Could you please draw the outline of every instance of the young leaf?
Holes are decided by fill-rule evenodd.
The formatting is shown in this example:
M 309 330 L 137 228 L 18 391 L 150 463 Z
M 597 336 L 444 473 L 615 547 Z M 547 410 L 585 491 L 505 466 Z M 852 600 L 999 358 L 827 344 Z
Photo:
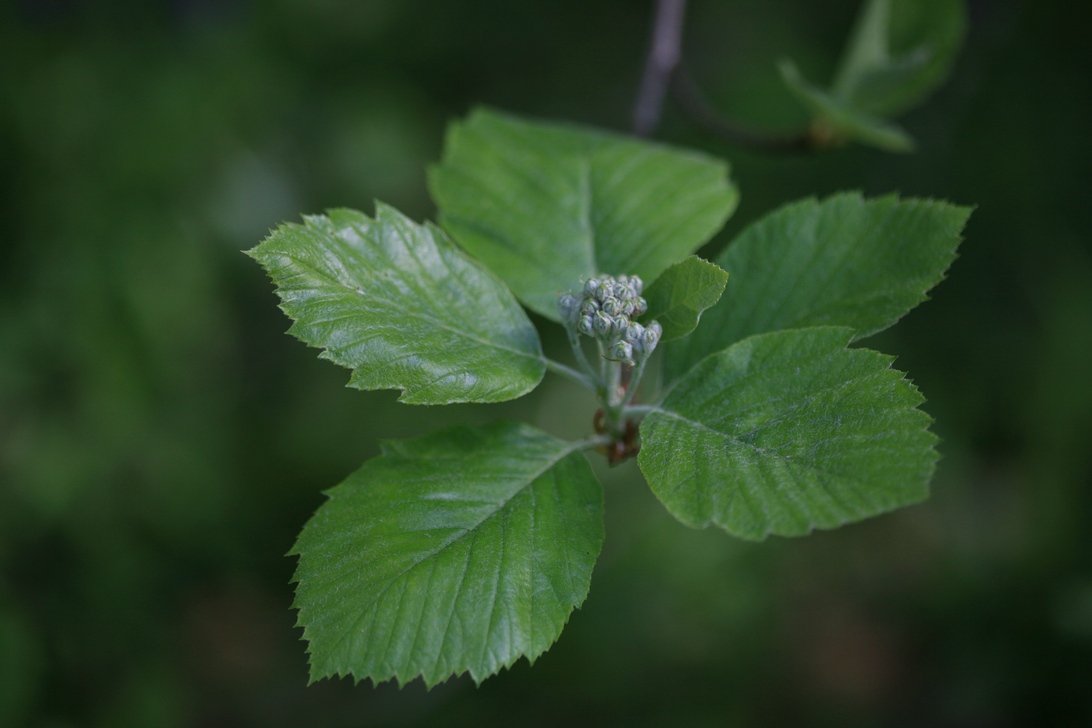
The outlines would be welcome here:
M 686 336 L 696 328 L 703 311 L 715 305 L 723 293 L 729 274 L 717 266 L 696 256 L 690 256 L 669 268 L 646 289 L 644 296 L 648 305 L 648 310 L 642 318 L 642 322 L 658 321 L 664 329 L 660 341 L 669 341 Z
M 833 87 L 834 95 L 866 113 L 893 115 L 901 113 L 918 103 L 945 79 L 962 41 L 965 29 L 965 3 L 961 0 L 869 0 L 863 6 Z
M 911 152 L 914 147 L 913 139 L 899 126 L 864 111 L 805 80 L 796 67 L 789 61 L 783 61 L 779 66 L 781 75 L 788 88 L 828 131 L 836 141 L 857 141 L 890 152 Z
M 402 684 L 421 675 L 428 687 L 467 670 L 477 683 L 525 655 L 532 662 L 556 640 L 573 609 L 585 600 L 594 563 L 603 542 L 602 490 L 583 455 L 567 443 L 520 423 L 500 422 L 481 428 L 459 427 L 413 440 L 386 444 L 384 452 L 327 493 L 329 497 L 304 528 L 292 553 L 298 555 L 296 608 L 309 646 L 312 680 L 341 675 L 380 682 L 394 677 Z
M 666 381 L 673 381 L 706 356 L 750 335 L 782 329 L 826 325 L 854 327 L 858 340 L 890 326 L 927 297 L 925 293 L 942 279 L 954 256 L 971 209 L 931 200 L 915 199 L 898 200 L 894 195 L 867 201 L 856 193 L 842 193 L 820 201 L 810 198 L 781 207 L 746 229 L 715 261 L 732 275 L 732 282 L 717 305 L 706 312 L 697 331 L 665 352 Z
M 548 318 L 558 321 L 557 295 L 578 285 L 579 280 L 602 272 L 635 274 L 652 281 L 667 267 L 699 247 L 720 228 L 737 203 L 737 192 L 727 179 L 727 164 L 702 155 L 574 126 L 526 121 L 484 109 L 449 127 L 442 163 L 430 171 L 430 188 L 441 212 L 440 221 L 460 245 L 502 277 L 528 307 Z
M 413 404 L 446 404 L 456 402 L 497 402 L 522 396 L 536 386 L 546 371 L 537 332 L 505 284 L 456 248 L 435 225 L 418 225 L 392 208 L 378 202 L 374 221 L 356 210 L 332 210 L 326 215 L 305 217 L 305 225 L 284 224 L 248 254 L 260 262 L 277 285 L 282 309 L 295 321 L 288 331 L 310 345 L 325 349 L 320 356 L 354 370 L 348 385 L 360 389 L 402 389 L 401 401 Z
M 791 62 L 783 61 L 780 71 L 787 86 L 837 141 L 855 140 L 890 151 L 911 151 L 913 140 L 900 128 L 884 119 L 901 113 L 915 105 L 944 80 L 962 40 L 965 22 L 963 0 L 866 0 L 848 43 L 833 88 L 829 91 L 807 82 Z
M 848 328 L 824 327 L 777 332 L 749 338 L 699 363 L 642 423 L 639 464 L 653 491 L 676 518 L 694 528 L 712 523 L 741 538 L 760 540 L 771 534 L 795 537 L 816 528 L 828 529 L 925 499 L 937 456 L 933 448 L 936 439 L 927 429 L 931 418 L 916 408 L 924 399 L 900 372 L 889 368 L 892 358 L 864 349 L 845 349 L 854 333 Z

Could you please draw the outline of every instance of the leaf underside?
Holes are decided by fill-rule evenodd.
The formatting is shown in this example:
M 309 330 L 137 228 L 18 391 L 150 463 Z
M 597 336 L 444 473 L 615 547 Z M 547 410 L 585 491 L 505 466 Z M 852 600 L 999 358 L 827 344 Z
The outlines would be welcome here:
M 714 262 L 729 272 L 732 280 L 716 305 L 705 312 L 695 333 L 665 349 L 665 381 L 675 381 L 705 357 L 751 335 L 784 329 L 817 326 L 847 326 L 856 330 L 857 340 L 885 329 L 927 298 L 926 292 L 941 281 L 954 256 L 971 209 L 933 200 L 886 197 L 865 201 L 858 193 L 842 193 L 820 201 L 808 198 L 777 209 L 743 231 Z
M 320 356 L 353 370 L 348 386 L 360 389 L 402 389 L 401 401 L 413 404 L 446 404 L 456 402 L 495 402 L 516 398 L 535 388 L 546 372 L 537 331 L 509 290 L 487 270 L 456 248 L 438 227 L 417 224 L 392 208 L 378 202 L 375 220 L 350 209 L 331 210 L 327 215 L 307 216 L 303 225 L 284 224 L 248 253 L 263 265 L 277 285 L 283 311 L 295 321 L 288 331 L 310 345 L 325 349 Z
M 526 121 L 480 108 L 449 129 L 441 163 L 430 171 L 430 189 L 440 211 L 440 222 L 461 246 L 496 272 L 529 308 L 556 322 L 558 294 L 579 287 L 580 280 L 600 273 L 635 274 L 650 282 L 669 266 L 704 244 L 723 224 L 738 202 L 737 191 L 728 180 L 726 163 L 696 153 L 575 126 Z
M 776 332 L 752 337 L 700 362 L 641 424 L 640 466 L 653 491 L 675 517 L 692 528 L 714 524 L 741 538 L 760 540 L 771 534 L 796 537 L 817 528 L 829 529 L 925 499 L 937 457 L 927 415 L 916 408 L 924 399 L 901 372 L 890 369 L 891 358 L 865 349 L 846 349 L 854 331 L 840 327 L 820 327 Z
M 641 320 L 645 322 L 658 321 L 663 328 L 662 341 L 669 341 L 689 335 L 698 325 L 702 312 L 716 304 L 723 293 L 729 274 L 717 266 L 696 256 L 690 256 L 669 268 L 646 289 L 645 295 L 649 308 Z
M 592 570 L 603 541 L 603 492 L 584 456 L 565 443 L 522 423 L 497 422 L 483 428 L 459 427 L 413 440 L 385 443 L 384 452 L 327 493 L 329 499 L 305 526 L 292 553 L 298 555 L 296 608 L 309 646 L 312 680 L 341 675 L 378 682 L 393 678 L 404 683 L 420 675 L 428 687 L 467 671 L 477 683 L 525 655 L 532 662 L 556 640 L 573 609 L 586 599 Z

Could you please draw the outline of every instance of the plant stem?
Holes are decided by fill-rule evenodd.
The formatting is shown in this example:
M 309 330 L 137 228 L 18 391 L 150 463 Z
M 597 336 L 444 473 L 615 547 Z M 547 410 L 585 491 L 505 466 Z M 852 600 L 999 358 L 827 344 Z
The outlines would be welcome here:
M 632 400 L 639 386 L 648 358 L 647 356 L 639 361 L 632 370 L 629 383 L 624 396 L 619 405 L 620 409 L 624 410 Z
M 634 134 L 641 137 L 650 137 L 659 124 L 664 99 L 671 76 L 681 57 L 681 37 L 687 0 L 658 0 L 652 35 L 652 42 L 646 61 L 645 71 L 634 112 Z
M 653 412 L 660 411 L 660 407 L 657 405 L 633 405 L 631 406 L 626 406 L 623 410 L 623 416 L 627 417 L 632 416 L 643 417 Z
M 613 407 L 617 405 L 616 400 L 620 386 L 621 378 L 622 362 L 608 361 L 607 398 L 606 405 Z
M 593 388 L 599 387 L 601 382 L 597 374 L 588 361 L 579 338 L 579 334 L 573 327 L 566 325 L 565 328 L 568 335 L 569 342 L 577 361 L 587 374 L 589 379 L 593 384 Z
M 565 377 L 591 390 L 596 390 L 596 384 L 591 377 L 572 368 L 548 358 L 544 356 L 543 360 L 548 370 Z
M 613 441 L 613 436 L 604 434 L 589 437 L 575 443 L 573 449 L 578 450 L 589 450 L 601 446 L 609 446 Z

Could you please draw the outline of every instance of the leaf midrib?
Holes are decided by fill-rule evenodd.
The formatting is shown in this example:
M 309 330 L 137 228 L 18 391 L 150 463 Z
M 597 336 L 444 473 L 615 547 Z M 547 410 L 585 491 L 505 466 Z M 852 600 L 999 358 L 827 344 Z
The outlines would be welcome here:
M 423 563 L 434 558 L 443 551 L 465 538 L 476 534 L 478 529 L 486 522 L 505 509 L 510 501 L 521 494 L 539 478 L 562 460 L 580 447 L 580 442 L 570 443 L 543 467 L 527 478 L 526 482 L 506 498 L 497 504 L 496 508 L 469 527 L 445 541 L 415 561 L 398 573 L 388 578 L 382 588 L 367 602 L 361 608 L 360 614 L 353 621 L 352 627 L 344 632 L 335 644 L 328 651 L 331 656 L 341 648 L 350 634 L 355 633 L 362 620 L 367 617 L 371 610 L 393 585 Z
M 459 336 L 485 345 L 494 348 L 500 349 L 534 361 L 544 361 L 542 354 L 534 355 L 518 350 L 497 342 L 483 339 L 463 329 L 454 327 L 426 313 L 416 313 L 415 315 Z M 361 292 L 356 286 L 351 286 L 308 263 L 287 252 L 283 252 L 285 256 L 301 267 L 311 271 L 315 276 L 331 282 L 335 286 L 355 295 L 363 297 Z M 368 294 L 373 298 L 395 308 L 399 307 L 393 301 L 378 295 Z M 283 286 L 278 285 L 278 290 L 283 290 Z

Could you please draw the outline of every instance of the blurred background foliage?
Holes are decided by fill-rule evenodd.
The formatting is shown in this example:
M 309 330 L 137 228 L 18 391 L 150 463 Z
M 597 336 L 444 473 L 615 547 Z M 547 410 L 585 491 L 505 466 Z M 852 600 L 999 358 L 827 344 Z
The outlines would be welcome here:
M 283 334 L 288 325 L 261 270 L 242 254 L 280 221 L 336 205 L 363 208 L 379 197 L 419 219 L 435 214 L 425 190 L 425 167 L 438 158 L 445 124 L 479 101 L 524 114 L 627 129 L 646 49 L 653 3 L 618 0 L 268 0 L 12 0 L 0 9 L 0 726 L 67 726 L 724 725 L 994 726 L 1092 724 L 1092 210 L 1088 197 L 1092 115 L 1086 4 L 988 0 L 971 3 L 968 39 L 948 84 L 900 122 L 917 138 L 919 152 L 897 157 L 857 146 L 818 156 L 770 157 L 706 136 L 669 106 L 658 138 L 729 158 L 744 198 L 740 210 L 705 252 L 714 253 L 743 225 L 785 200 L 847 188 L 943 197 L 977 206 L 959 259 L 931 301 L 867 345 L 896 355 L 929 399 L 944 455 L 929 503 L 809 538 L 753 544 L 676 524 L 649 493 L 631 464 L 605 474 L 608 536 L 589 597 L 555 647 L 530 668 L 525 661 L 476 689 L 465 676 L 435 689 L 327 681 L 307 688 L 304 647 L 290 611 L 292 561 L 282 556 L 328 488 L 377 451 L 377 437 L 407 437 L 460 421 L 522 418 L 559 434 L 580 435 L 590 428 L 591 401 L 553 378 L 523 401 L 488 407 L 414 408 L 396 404 L 394 394 L 344 390 L 347 374 Z M 777 76 L 776 61 L 790 55 L 809 78 L 829 79 L 857 9 L 857 0 L 694 0 L 689 9 L 685 55 L 713 103 L 756 125 L 787 132 L 807 121 Z

